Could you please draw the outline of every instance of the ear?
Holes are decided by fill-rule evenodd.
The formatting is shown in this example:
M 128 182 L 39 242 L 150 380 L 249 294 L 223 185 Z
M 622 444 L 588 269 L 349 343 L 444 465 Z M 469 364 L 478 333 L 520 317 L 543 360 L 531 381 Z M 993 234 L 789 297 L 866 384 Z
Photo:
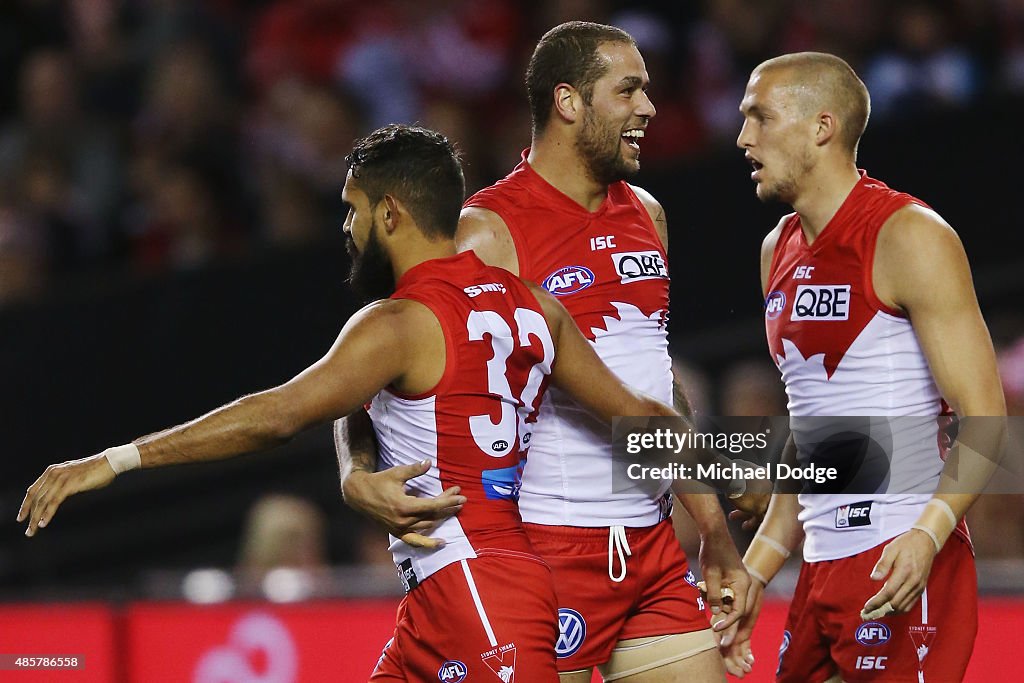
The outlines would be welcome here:
M 391 194 L 385 194 L 382 200 L 378 205 L 377 209 L 378 213 L 378 219 L 387 234 L 392 234 L 398 226 L 401 206 L 397 200 Z
M 825 145 L 837 135 L 839 123 L 837 118 L 832 112 L 824 111 L 819 114 L 815 123 L 815 141 L 816 145 L 821 146 Z
M 555 111 L 559 117 L 568 123 L 574 123 L 582 112 L 583 100 L 578 90 L 572 86 L 566 83 L 559 83 L 554 90 L 554 103 Z

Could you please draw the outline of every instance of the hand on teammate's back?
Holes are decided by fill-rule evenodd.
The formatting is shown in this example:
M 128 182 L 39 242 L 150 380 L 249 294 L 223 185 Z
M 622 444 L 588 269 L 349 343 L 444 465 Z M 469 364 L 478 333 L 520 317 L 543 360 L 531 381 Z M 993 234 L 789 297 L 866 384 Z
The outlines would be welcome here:
M 346 479 L 343 488 L 343 493 L 346 503 L 351 507 L 375 520 L 392 535 L 413 546 L 427 549 L 440 547 L 444 542 L 425 535 L 446 519 L 457 514 L 467 500 L 465 496 L 459 495 L 460 487 L 451 487 L 437 497 L 423 498 L 409 495 L 406 491 L 406 481 L 427 473 L 431 466 L 429 460 L 418 463 L 394 467 L 378 472 L 353 471 Z

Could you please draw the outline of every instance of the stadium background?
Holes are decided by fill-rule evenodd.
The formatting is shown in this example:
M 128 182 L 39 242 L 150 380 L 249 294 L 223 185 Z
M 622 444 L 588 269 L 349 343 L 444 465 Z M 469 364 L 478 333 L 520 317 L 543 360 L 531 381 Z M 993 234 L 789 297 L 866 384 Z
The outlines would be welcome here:
M 506 174 L 530 140 L 522 75 L 531 47 L 546 28 L 579 17 L 615 24 L 636 35 L 652 78 L 650 94 L 659 111 L 643 143 L 641 183 L 664 203 L 670 223 L 674 350 L 697 408 L 709 414 L 780 415 L 785 403 L 764 347 L 756 263 L 760 240 L 783 210 L 756 202 L 742 156 L 733 145 L 740 121 L 736 109 L 748 71 L 764 58 L 786 51 L 821 48 L 842 55 L 866 78 L 875 109 L 861 148 L 860 165 L 891 185 L 924 198 L 957 228 L 971 258 L 979 297 L 996 341 L 1011 411 L 1024 405 L 1024 256 L 1019 217 L 1020 106 L 1024 97 L 1024 4 L 1018 0 L 905 1 L 857 0 L 709 0 L 665 5 L 657 2 L 467 0 L 354 2 L 347 0 L 11 0 L 0 5 L 0 419 L 4 440 L 0 494 L 0 654 L 90 654 L 85 671 L 64 674 L 68 680 L 176 680 L 169 661 L 193 671 L 199 654 L 222 645 L 250 607 L 279 614 L 301 651 L 299 680 L 322 680 L 310 667 L 326 663 L 341 680 L 360 680 L 384 643 L 399 587 L 387 562 L 384 537 L 341 503 L 329 428 L 317 430 L 275 451 L 220 464 L 130 474 L 108 489 L 67 502 L 51 527 L 29 542 L 13 520 L 24 490 L 48 463 L 86 455 L 198 414 L 243 393 L 280 383 L 321 355 L 357 304 L 343 282 L 348 265 L 340 229 L 344 155 L 354 137 L 390 121 L 416 121 L 449 134 L 463 149 L 470 192 Z M 1024 623 L 1024 503 L 1020 496 L 991 496 L 971 513 L 985 603 L 979 647 L 996 647 Z M 977 652 L 969 680 L 994 680 L 978 666 L 998 663 L 1003 681 L 1024 676 L 1024 667 L 998 650 Z M 758 671 L 770 676 L 779 638 L 766 619 Z M 249 654 L 250 680 L 277 680 L 265 654 Z M 302 563 L 307 573 L 265 572 L 267 562 Z M 794 576 L 789 571 L 772 590 L 783 600 Z M 195 606 L 230 597 L 273 601 Z M 266 499 L 276 492 L 305 500 Z

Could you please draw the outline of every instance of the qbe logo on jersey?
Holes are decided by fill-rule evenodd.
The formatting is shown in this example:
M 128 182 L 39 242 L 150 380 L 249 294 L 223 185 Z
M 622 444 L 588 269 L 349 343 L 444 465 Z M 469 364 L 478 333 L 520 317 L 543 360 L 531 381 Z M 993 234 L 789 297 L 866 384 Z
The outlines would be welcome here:
M 666 264 L 660 252 L 655 250 L 648 251 L 616 253 L 611 255 L 616 272 L 619 276 L 622 284 L 652 279 L 665 279 L 669 277 Z
M 795 294 L 790 321 L 843 321 L 849 319 L 850 299 L 850 292 L 851 288 L 849 284 L 841 285 L 799 285 Z

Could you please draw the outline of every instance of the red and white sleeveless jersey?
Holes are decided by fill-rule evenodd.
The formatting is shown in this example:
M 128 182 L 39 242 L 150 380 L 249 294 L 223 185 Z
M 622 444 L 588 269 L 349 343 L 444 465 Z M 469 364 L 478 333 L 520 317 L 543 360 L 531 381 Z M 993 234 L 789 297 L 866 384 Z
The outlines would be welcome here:
M 495 211 L 508 227 L 516 247 L 521 278 L 540 283 L 560 300 L 606 365 L 629 386 L 670 404 L 672 399 L 672 379 L 666 327 L 669 301 L 669 279 L 666 252 L 646 209 L 626 182 L 613 182 L 603 203 L 593 214 L 546 182 L 527 163 L 525 159 L 506 178 L 472 196 L 465 205 Z M 613 493 L 610 428 L 554 388 L 544 400 L 524 478 L 519 508 L 525 521 L 537 524 L 594 527 L 619 525 L 637 527 L 654 525 L 665 516 L 667 483 L 655 498 L 641 493 Z
M 442 567 L 460 560 L 495 553 L 532 553 L 517 507 L 521 476 L 539 403 L 546 387 L 554 356 L 554 346 L 540 304 L 526 286 L 508 271 L 483 264 L 472 252 L 424 262 L 405 272 L 391 298 L 414 300 L 428 307 L 440 322 L 447 346 L 443 377 L 429 393 L 408 396 L 390 388 L 380 391 L 372 400 L 369 410 L 379 443 L 380 469 L 431 459 L 433 465 L 428 473 L 408 483 L 420 496 L 435 496 L 456 484 L 469 500 L 458 516 L 445 521 L 429 535 L 445 540 L 445 546 L 436 550 L 416 549 L 392 537 L 391 551 L 408 590 Z
M 792 214 L 784 223 L 771 263 L 765 307 L 766 332 L 772 359 L 780 368 L 787 392 L 794 438 L 803 446 L 816 441 L 815 430 L 802 417 L 836 416 L 901 417 L 898 421 L 880 420 L 891 433 L 892 462 L 886 494 L 800 495 L 801 518 L 806 534 L 804 557 L 810 562 L 854 555 L 909 530 L 930 496 L 918 492 L 934 490 L 942 468 L 936 418 L 945 408 L 910 321 L 902 312 L 886 306 L 874 292 L 872 276 L 876 243 L 880 229 L 896 210 L 921 200 L 893 190 L 861 171 L 861 177 L 833 218 L 812 244 L 808 246 L 798 214 Z M 850 510 L 856 510 L 857 522 L 851 522 Z

